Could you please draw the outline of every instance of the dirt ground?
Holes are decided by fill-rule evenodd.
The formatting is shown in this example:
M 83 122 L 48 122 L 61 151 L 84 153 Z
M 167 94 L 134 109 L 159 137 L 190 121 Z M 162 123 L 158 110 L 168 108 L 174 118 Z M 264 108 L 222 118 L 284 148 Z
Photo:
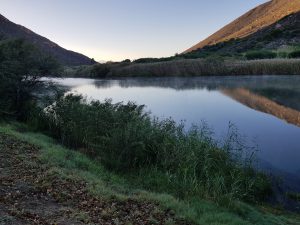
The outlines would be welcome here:
M 170 210 L 161 211 L 156 204 L 147 202 L 140 202 L 135 200 L 129 199 L 123 201 L 115 199 L 104 200 L 99 197 L 92 196 L 87 190 L 87 184 L 83 181 L 76 181 L 56 175 L 49 175 L 49 169 L 38 160 L 39 149 L 32 145 L 19 140 L 14 137 L 0 133 L 0 225 L 39 224 L 108 224 L 123 225 L 162 224 L 170 225 L 177 224 L 189 224 L 175 218 L 174 213 Z

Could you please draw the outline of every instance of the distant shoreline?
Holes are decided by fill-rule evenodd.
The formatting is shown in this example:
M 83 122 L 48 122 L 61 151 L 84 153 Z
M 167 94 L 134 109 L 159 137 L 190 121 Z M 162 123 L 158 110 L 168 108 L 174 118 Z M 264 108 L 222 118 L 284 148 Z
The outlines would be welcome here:
M 91 66 L 68 67 L 64 69 L 63 77 L 105 78 L 126 77 L 183 77 L 206 76 L 236 76 L 259 75 L 300 75 L 300 59 L 272 59 L 250 60 L 233 60 L 187 59 L 182 60 L 178 60 L 162 62 L 146 63 L 114 63 L 98 64 Z

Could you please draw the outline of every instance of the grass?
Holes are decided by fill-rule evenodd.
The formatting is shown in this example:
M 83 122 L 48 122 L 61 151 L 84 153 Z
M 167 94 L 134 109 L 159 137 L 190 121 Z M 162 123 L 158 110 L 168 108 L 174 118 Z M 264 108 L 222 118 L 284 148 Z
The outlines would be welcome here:
M 88 184 L 89 191 L 93 194 L 102 198 L 117 198 L 121 199 L 132 198 L 141 201 L 149 201 L 158 203 L 162 209 L 172 209 L 178 216 L 194 222 L 195 224 L 210 225 L 244 225 L 256 224 L 265 225 L 276 224 L 280 225 L 289 224 L 300 224 L 300 220 L 299 216 L 291 214 L 287 214 L 283 212 L 264 207 L 255 207 L 239 201 L 232 205 L 230 209 L 218 206 L 212 202 L 197 198 L 184 201 L 164 193 L 155 193 L 135 188 L 137 184 L 125 176 L 121 176 L 107 169 L 96 161 L 89 158 L 83 154 L 66 148 L 58 144 L 57 141 L 42 134 L 29 132 L 28 128 L 24 125 L 20 124 L 15 124 L 11 125 L 5 124 L 0 124 L 0 132 L 12 135 L 22 140 L 40 147 L 39 157 L 41 162 L 47 165 L 50 173 L 76 180 L 85 180 Z

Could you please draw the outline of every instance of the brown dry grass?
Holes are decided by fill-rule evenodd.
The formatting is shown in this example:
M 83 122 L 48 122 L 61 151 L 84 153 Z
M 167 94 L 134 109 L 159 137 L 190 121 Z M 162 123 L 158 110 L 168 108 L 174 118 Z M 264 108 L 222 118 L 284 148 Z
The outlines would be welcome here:
M 300 75 L 300 59 L 275 59 L 253 60 L 247 61 L 243 60 L 233 61 L 231 60 L 225 61 L 198 59 L 192 59 L 190 60 L 181 60 L 164 62 L 140 64 L 133 64 L 123 67 L 115 67 L 111 68 L 110 77 L 129 76 L 150 76 L 154 77 L 167 76 L 197 76 L 220 75 Z

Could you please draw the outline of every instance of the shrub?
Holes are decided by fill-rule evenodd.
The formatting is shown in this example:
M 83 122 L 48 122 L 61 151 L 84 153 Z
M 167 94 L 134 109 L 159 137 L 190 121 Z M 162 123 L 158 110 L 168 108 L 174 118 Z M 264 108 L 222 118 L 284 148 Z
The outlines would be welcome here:
M 271 51 L 265 51 L 261 50 L 263 51 L 251 51 L 246 53 L 245 56 L 247 60 L 264 59 L 271 59 L 276 58 L 277 54 Z
M 288 57 L 291 58 L 300 58 L 300 50 L 295 50 L 297 51 L 294 51 L 290 53 L 289 53 Z

